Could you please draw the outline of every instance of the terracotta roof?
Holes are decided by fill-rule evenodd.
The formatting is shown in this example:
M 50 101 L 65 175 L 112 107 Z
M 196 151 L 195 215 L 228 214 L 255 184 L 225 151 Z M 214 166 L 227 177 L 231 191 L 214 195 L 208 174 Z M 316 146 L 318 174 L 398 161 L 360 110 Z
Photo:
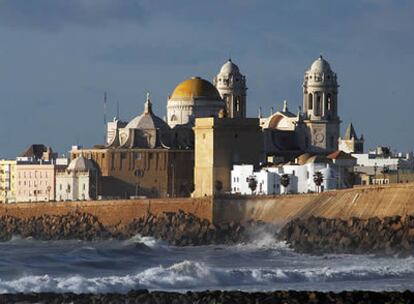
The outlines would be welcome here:
M 344 152 L 340 150 L 338 150 L 328 155 L 327 158 L 332 159 L 355 159 L 352 155 Z

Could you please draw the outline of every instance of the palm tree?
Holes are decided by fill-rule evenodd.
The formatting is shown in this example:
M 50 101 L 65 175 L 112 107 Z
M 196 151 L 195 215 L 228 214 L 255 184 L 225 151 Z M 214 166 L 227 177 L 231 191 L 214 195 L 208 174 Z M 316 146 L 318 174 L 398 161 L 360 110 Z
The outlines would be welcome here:
M 320 192 L 320 188 L 323 182 L 324 176 L 323 178 L 323 174 L 319 171 L 318 171 L 314 174 L 313 179 L 313 180 L 318 189 L 318 192 Z
M 283 174 L 281 177 L 281 178 L 280 182 L 282 186 L 283 186 L 285 190 L 285 194 L 287 194 L 288 188 L 286 187 L 288 187 L 290 183 L 290 179 L 288 174 Z
M 255 177 L 254 176 L 250 176 L 248 179 L 248 185 L 252 192 L 252 194 L 253 194 L 257 187 L 257 181 Z

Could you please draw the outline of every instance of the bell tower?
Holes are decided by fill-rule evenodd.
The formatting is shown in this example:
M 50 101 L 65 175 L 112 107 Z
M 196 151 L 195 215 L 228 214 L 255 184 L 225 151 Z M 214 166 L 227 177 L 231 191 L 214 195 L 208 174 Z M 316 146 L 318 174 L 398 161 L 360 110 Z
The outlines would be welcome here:
M 230 58 L 222 67 L 218 75 L 214 78 L 213 83 L 219 92 L 221 96 L 225 102 L 227 115 L 230 118 L 246 118 L 246 93 L 247 89 L 246 84 L 246 78 L 241 74 L 237 65 L 233 63 Z
M 303 98 L 304 122 L 307 127 L 307 133 L 305 137 L 305 145 L 307 152 L 319 153 L 328 153 L 338 150 L 338 141 L 341 121 L 338 115 L 338 90 L 337 75 L 332 71 L 328 62 L 321 56 L 314 61 L 309 70 L 305 72 L 303 87 Z

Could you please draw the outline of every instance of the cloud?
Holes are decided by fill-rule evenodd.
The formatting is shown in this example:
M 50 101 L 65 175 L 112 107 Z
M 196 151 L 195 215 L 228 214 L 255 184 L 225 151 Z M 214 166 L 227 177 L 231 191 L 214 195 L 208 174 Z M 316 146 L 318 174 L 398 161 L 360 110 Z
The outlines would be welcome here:
M 0 2 L 0 25 L 14 28 L 33 29 L 39 29 L 51 31 L 57 31 L 69 26 L 92 27 L 101 27 L 120 22 L 128 22 L 140 24 L 144 23 L 146 19 L 147 13 L 141 0 L 38 0 L 34 1 L 20 0 L 4 0 Z

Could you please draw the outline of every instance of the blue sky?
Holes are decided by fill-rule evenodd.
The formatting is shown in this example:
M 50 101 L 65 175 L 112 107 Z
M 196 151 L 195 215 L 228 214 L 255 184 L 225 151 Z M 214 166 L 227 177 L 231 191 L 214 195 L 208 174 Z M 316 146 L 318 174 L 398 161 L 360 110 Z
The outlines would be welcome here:
M 342 119 L 342 134 L 351 120 L 359 133 L 363 133 L 366 139 L 366 147 L 388 145 L 395 149 L 406 151 L 414 149 L 413 121 L 414 103 L 411 91 L 414 78 L 414 1 L 358 0 L 336 1 L 328 0 L 266 1 L 228 0 L 215 1 L 99 0 L 0 0 L 0 157 L 14 157 L 32 143 L 45 143 L 61 153 L 67 153 L 71 145 L 78 143 L 87 146 L 102 143 L 104 133 L 102 102 L 104 91 L 108 92 L 108 106 L 109 118 L 115 115 L 117 101 L 120 105 L 121 118 L 128 120 L 142 112 L 146 92 L 150 90 L 156 114 L 164 117 L 167 97 L 180 81 L 195 75 L 211 80 L 230 54 L 248 80 L 248 116 L 257 116 L 258 107 L 268 114 L 271 108 L 280 109 L 284 99 L 288 100 L 291 111 L 295 111 L 302 102 L 302 74 L 321 53 L 329 61 L 339 80 L 339 113 Z

